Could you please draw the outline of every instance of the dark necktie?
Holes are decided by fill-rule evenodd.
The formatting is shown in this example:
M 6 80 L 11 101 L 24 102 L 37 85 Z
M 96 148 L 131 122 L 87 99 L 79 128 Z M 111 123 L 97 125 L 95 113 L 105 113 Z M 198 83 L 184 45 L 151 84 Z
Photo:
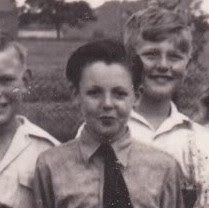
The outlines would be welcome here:
M 182 192 L 185 205 L 185 208 L 193 208 L 195 204 L 197 197 L 197 190 L 193 189 L 187 190 L 189 189 L 183 189 Z
M 133 208 L 129 195 L 128 189 L 126 185 L 122 174 L 120 168 L 120 166 L 117 162 L 117 158 L 113 149 L 110 145 L 106 144 L 102 144 L 98 150 L 104 159 L 104 178 L 103 199 L 103 208 Z

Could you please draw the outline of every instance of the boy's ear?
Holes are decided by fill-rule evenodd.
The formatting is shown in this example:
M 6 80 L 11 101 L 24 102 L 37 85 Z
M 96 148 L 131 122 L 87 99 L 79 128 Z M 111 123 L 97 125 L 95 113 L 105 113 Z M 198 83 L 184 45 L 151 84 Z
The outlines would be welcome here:
M 133 100 L 132 107 L 134 110 L 137 106 L 138 108 L 139 99 L 139 95 L 136 91 L 134 94 Z
M 134 103 L 133 107 L 136 108 L 139 106 L 139 102 L 141 97 L 142 92 L 143 94 L 143 89 L 141 85 L 137 91 L 136 93 L 135 91 L 135 98 L 134 96 L 135 100 L 134 98 Z
M 72 100 L 74 104 L 76 104 L 80 109 L 81 107 L 81 97 L 79 92 L 79 88 L 78 90 L 77 88 L 73 86 L 72 89 L 71 93 L 72 91 L 71 96 L 72 94 Z
M 26 89 L 29 88 L 30 82 L 32 78 L 32 71 L 30 69 L 26 69 L 23 74 L 22 80 L 23 80 L 24 85 Z
M 77 99 L 79 96 L 78 97 L 79 93 L 78 89 L 74 86 L 72 84 L 71 89 L 72 100 L 73 99 Z

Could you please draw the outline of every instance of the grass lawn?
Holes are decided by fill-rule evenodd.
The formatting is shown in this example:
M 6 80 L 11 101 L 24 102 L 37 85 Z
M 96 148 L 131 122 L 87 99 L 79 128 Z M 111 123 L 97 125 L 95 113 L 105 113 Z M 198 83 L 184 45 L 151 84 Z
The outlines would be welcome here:
M 46 130 L 60 141 L 65 142 L 75 137 L 78 128 L 82 122 L 82 118 L 78 105 L 75 104 L 77 103 L 67 102 L 25 102 L 22 109 L 22 114 L 26 115 L 29 119 L 41 127 Z
M 65 76 L 65 67 L 70 54 L 77 48 L 85 42 L 81 41 L 79 42 L 48 40 L 27 40 L 21 39 L 20 42 L 27 48 L 29 53 L 28 60 L 28 68 L 31 69 L 33 75 L 31 85 L 30 94 L 25 95 L 25 102 L 23 106 L 22 113 L 34 122 L 45 129 L 54 136 L 61 141 L 66 141 L 73 138 L 82 119 L 78 106 L 71 101 L 71 87 Z
M 67 62 L 68 58 L 74 50 L 75 50 L 80 46 L 86 42 L 82 41 L 76 41 L 78 42 L 63 40 L 59 41 L 51 39 L 46 40 L 42 39 L 21 39 L 20 42 L 27 48 L 29 53 L 28 60 L 28 67 L 33 71 L 35 75 L 39 73 L 48 73 L 52 71 L 60 70 L 64 70 L 65 67 Z

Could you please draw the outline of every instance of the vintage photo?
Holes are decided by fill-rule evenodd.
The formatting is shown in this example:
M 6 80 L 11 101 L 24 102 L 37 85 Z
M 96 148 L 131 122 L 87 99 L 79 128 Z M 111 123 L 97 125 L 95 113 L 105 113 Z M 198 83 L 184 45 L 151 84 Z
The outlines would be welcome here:
M 209 208 L 209 0 L 0 0 L 0 208 Z

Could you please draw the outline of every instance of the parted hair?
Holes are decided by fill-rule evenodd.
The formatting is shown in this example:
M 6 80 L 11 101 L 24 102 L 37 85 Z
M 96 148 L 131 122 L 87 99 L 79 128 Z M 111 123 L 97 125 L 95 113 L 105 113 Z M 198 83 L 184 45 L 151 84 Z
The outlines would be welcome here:
M 133 50 L 136 45 L 140 45 L 140 40 L 145 40 L 153 42 L 160 42 L 164 40 L 168 39 L 172 37 L 175 43 L 180 50 L 184 53 L 191 53 L 192 45 L 192 40 L 191 29 L 188 25 L 188 21 L 184 19 L 181 15 L 173 11 L 158 7 L 151 6 L 144 10 L 136 12 L 129 18 L 125 26 L 124 31 L 124 43 L 127 50 Z
M 141 71 L 143 66 L 141 61 L 139 57 L 133 59 L 128 59 L 125 48 L 122 42 L 117 40 L 107 39 L 99 40 L 87 43 L 76 50 L 70 57 L 67 64 L 66 71 L 66 76 L 68 79 L 74 86 L 79 91 L 79 83 L 81 79 L 82 72 L 87 65 L 98 61 L 102 61 L 107 64 L 118 63 L 125 66 L 129 72 L 132 78 L 134 90 L 137 91 L 139 86 L 141 82 Z M 111 77 L 110 79 L 115 79 Z

